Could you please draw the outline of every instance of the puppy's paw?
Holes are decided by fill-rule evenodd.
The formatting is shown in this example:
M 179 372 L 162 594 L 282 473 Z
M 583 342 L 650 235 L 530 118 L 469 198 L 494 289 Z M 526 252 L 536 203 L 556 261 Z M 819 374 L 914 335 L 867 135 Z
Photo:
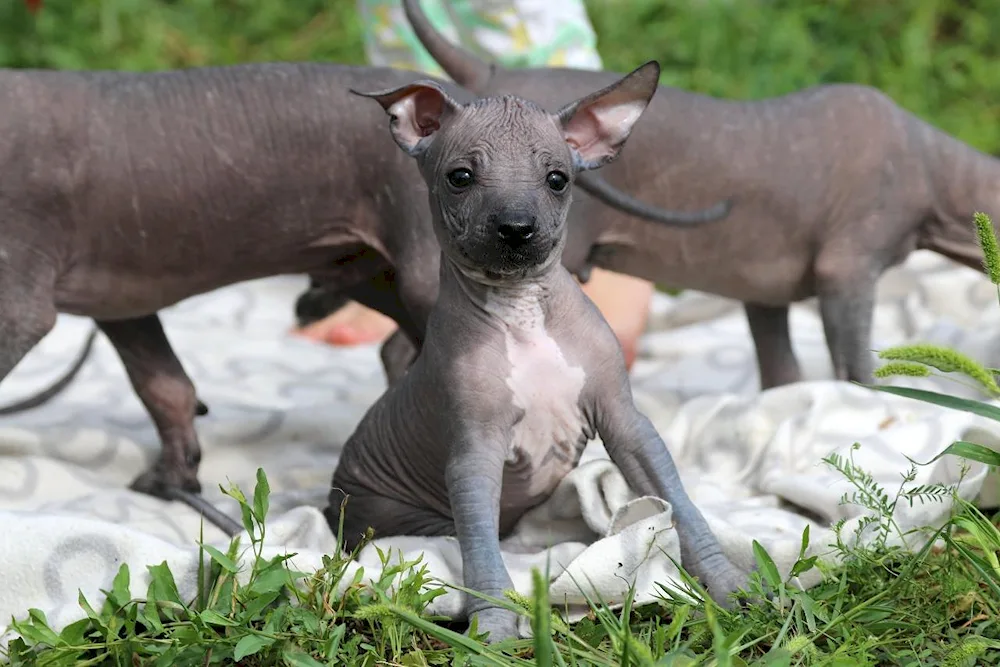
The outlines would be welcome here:
M 722 557 L 717 561 L 713 562 L 711 568 L 702 579 L 711 597 L 721 607 L 728 610 L 748 604 L 759 604 L 763 600 L 748 599 L 741 605 L 732 595 L 740 591 L 746 591 L 750 578 L 748 574 L 734 565 L 726 558 Z
M 506 609 L 491 607 L 474 614 L 477 620 L 477 634 L 489 633 L 485 641 L 488 644 L 494 644 L 507 639 L 519 639 L 518 622 L 518 615 L 514 612 Z

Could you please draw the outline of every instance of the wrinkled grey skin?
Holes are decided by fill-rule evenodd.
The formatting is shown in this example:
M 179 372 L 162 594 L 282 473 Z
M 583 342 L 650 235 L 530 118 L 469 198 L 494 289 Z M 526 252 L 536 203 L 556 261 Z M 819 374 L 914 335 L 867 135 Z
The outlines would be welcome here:
M 440 293 L 429 318 L 423 349 L 408 372 L 370 408 L 345 446 L 333 479 L 326 517 L 336 531 L 346 495 L 344 542 L 351 550 L 370 526 L 378 538 L 394 535 L 456 535 L 460 544 L 465 586 L 494 597 L 512 586 L 498 544 L 527 510 L 544 500 L 579 460 L 584 445 L 597 434 L 635 493 L 660 496 L 672 504 L 685 568 L 700 578 L 718 602 L 731 605 L 728 595 L 744 584 L 747 576 L 732 565 L 686 493 L 666 447 L 649 420 L 635 407 L 620 345 L 606 321 L 559 260 L 566 241 L 572 187 L 550 188 L 553 172 L 573 178 L 578 171 L 597 168 L 615 158 L 654 91 L 659 69 L 652 61 L 619 82 L 550 114 L 529 101 L 510 96 L 482 99 L 463 107 L 430 83 L 369 94 L 389 113 L 391 131 L 402 149 L 414 157 L 428 186 L 434 232 L 442 248 Z M 472 597 L 469 610 L 493 642 L 516 635 L 516 615 Z M 449 182 L 449 174 L 466 167 L 474 176 L 471 184 Z
M 163 446 L 159 459 L 131 487 L 163 498 L 200 491 L 197 475 L 200 449 L 193 418 L 207 411 L 164 334 L 156 311 L 194 295 L 243 280 L 288 273 L 309 273 L 339 286 L 343 291 L 392 317 L 419 343 L 437 289 L 439 249 L 431 233 L 425 186 L 412 160 L 401 153 L 363 101 L 347 91 L 352 86 L 395 86 L 416 80 L 415 74 L 387 69 L 311 64 L 259 64 L 139 74 L 115 72 L 0 71 L 0 217 L 4 239 L 1 244 L 0 380 L 53 327 L 58 312 L 93 318 L 118 352 L 134 388 L 155 423 Z
M 166 196 L 195 197 L 198 205 L 192 216 L 190 201 L 171 204 L 194 228 L 205 219 L 224 217 L 244 225 L 250 204 L 236 201 L 238 188 L 252 184 L 255 194 L 245 198 L 256 203 L 275 190 L 278 194 L 248 216 L 253 223 L 272 216 L 278 221 L 298 212 L 308 225 L 274 230 L 289 237 L 287 244 L 315 244 L 316 229 L 342 228 L 350 207 L 354 207 L 359 231 L 340 242 L 325 238 L 322 245 L 355 243 L 355 248 L 343 248 L 336 265 L 350 264 L 354 273 L 375 276 L 370 283 L 345 277 L 343 270 L 314 272 L 313 284 L 324 284 L 323 291 L 308 290 L 295 308 L 300 324 L 315 321 L 353 298 L 401 320 L 408 336 L 421 329 L 427 302 L 433 301 L 434 284 L 429 292 L 405 286 L 406 292 L 421 291 L 421 311 L 411 323 L 395 292 L 392 252 L 380 235 L 396 231 L 373 222 L 383 211 L 402 224 L 418 214 L 407 207 L 413 184 L 396 172 L 398 156 L 384 157 L 385 142 L 367 142 L 370 125 L 359 132 L 349 103 L 335 99 L 368 68 L 257 64 L 230 68 L 212 68 L 149 74 L 0 71 L 0 82 L 25 97 L 9 97 L 6 117 L 7 152 L 14 156 L 67 143 L 73 170 L 85 160 L 80 155 L 97 141 L 104 142 L 83 168 L 94 171 L 94 163 L 114 179 L 94 185 L 95 192 L 80 193 L 85 178 L 96 179 L 96 174 L 73 174 L 56 191 L 65 196 L 48 213 L 69 216 L 66 207 L 82 198 L 125 196 L 117 205 L 149 220 L 150 188 L 158 176 L 173 189 L 157 195 L 156 208 Z M 686 226 L 719 220 L 729 212 L 728 200 L 699 211 L 672 211 L 651 206 L 608 186 L 596 176 L 590 186 L 603 203 L 663 224 Z M 46 402 L 70 382 L 83 363 L 75 363 L 55 384 L 36 395 L 0 409 L 2 415 L 22 411 Z M 5 195 L 14 218 L 36 206 L 36 196 L 53 191 L 31 189 Z M 377 68 L 369 70 L 375 83 L 414 79 L 413 73 Z M 295 162 L 294 149 L 310 137 L 321 138 L 304 153 L 320 171 L 304 174 L 310 165 Z M 60 98 L 94 104 L 91 115 L 47 105 Z M 110 155 L 123 156 L 142 168 L 113 170 L 101 161 Z M 68 168 L 61 156 L 39 165 L 37 178 Z M 203 211 L 208 183 L 224 186 L 208 211 Z M 341 203 L 327 202 L 336 186 L 350 189 L 363 182 L 367 186 L 344 194 Z M 125 121 L 123 113 L 130 116 L 121 135 L 108 130 L 107 123 Z M 436 271 L 421 271 L 414 285 L 436 281 Z M 179 112 L 181 103 L 188 115 L 163 122 L 158 113 Z M 259 266 L 237 266 L 233 270 L 250 275 L 260 274 Z M 169 206 L 165 212 L 154 211 L 151 224 L 176 212 Z M 245 154 L 250 148 L 261 148 L 259 162 Z M 177 131 L 178 144 L 169 146 L 167 133 Z M 331 148 L 327 159 L 316 156 L 317 148 Z M 81 353 L 81 362 L 89 356 L 91 337 Z M 219 147 L 217 154 L 200 144 L 203 140 Z M 42 110 L 33 127 L 24 121 Z M 83 221 L 95 230 L 104 221 Z M 405 190 L 402 202 L 393 196 L 399 189 Z M 353 169 L 352 160 L 365 164 L 358 170 Z M 298 104 L 294 111 L 287 107 L 286 100 Z M 316 85 L 306 89 L 306 76 Z M 353 171 L 374 179 L 366 182 Z M 270 132 L 275 142 L 264 142 Z
M 877 279 L 885 270 L 902 262 L 915 249 L 929 249 L 980 271 L 982 255 L 973 234 L 971 214 L 982 210 L 1000 221 L 1000 160 L 977 151 L 920 120 L 875 89 L 857 85 L 825 85 L 771 99 L 747 102 L 726 101 L 661 85 L 620 160 L 600 173 L 608 183 L 647 203 L 682 208 L 731 197 L 734 208 L 724 221 L 688 230 L 672 229 L 588 205 L 583 197 L 577 197 L 570 215 L 574 226 L 563 262 L 574 273 L 585 263 L 680 288 L 695 289 L 742 301 L 754 340 L 762 388 L 800 381 L 801 371 L 792 349 L 788 320 L 789 304 L 817 295 L 836 378 L 871 382 L 870 334 Z M 448 42 L 428 21 L 417 0 L 403 0 L 405 11 L 423 45 L 454 81 L 479 95 L 509 93 L 529 98 L 550 109 L 616 79 L 620 74 L 560 68 L 506 70 Z
M 146 73 L 0 70 L 0 215 L 5 241 L 0 247 L 0 284 L 5 316 L 0 324 L 0 381 L 51 328 L 58 312 L 91 317 L 114 345 L 139 396 L 154 421 L 164 448 L 158 461 L 132 484 L 133 489 L 190 503 L 200 487 L 197 478 L 200 450 L 193 417 L 208 413 L 162 331 L 157 311 L 191 296 L 244 280 L 287 273 L 308 273 L 342 298 L 352 298 L 395 319 L 407 341 L 406 358 L 386 366 L 404 368 L 421 341 L 428 313 L 437 293 L 439 249 L 431 232 L 424 185 L 412 160 L 401 153 L 350 87 L 394 87 L 417 79 L 415 73 L 382 68 L 273 63 Z M 68 384 L 90 352 L 92 336 L 71 369 L 47 390 L 0 410 L 5 416 L 44 403 Z M 632 201 L 630 205 L 668 222 L 673 214 Z M 686 213 L 675 224 L 692 224 Z M 470 95 L 450 85 L 453 95 Z

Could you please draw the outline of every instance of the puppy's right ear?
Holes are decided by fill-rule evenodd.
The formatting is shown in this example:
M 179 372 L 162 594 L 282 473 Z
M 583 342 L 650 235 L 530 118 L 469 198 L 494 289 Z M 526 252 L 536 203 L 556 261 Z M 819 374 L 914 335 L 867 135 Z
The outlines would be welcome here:
M 450 116 L 457 112 L 461 105 L 450 97 L 434 81 L 422 80 L 393 89 L 368 93 L 350 89 L 351 93 L 377 100 L 390 117 L 390 130 L 397 144 L 411 156 L 415 156 L 427 149 L 433 135 Z
M 660 69 L 657 61 L 649 61 L 609 86 L 565 106 L 557 112 L 557 118 L 562 126 L 565 138 L 570 147 L 576 167 L 580 170 L 596 169 L 616 159 L 635 125 L 645 110 L 656 91 Z

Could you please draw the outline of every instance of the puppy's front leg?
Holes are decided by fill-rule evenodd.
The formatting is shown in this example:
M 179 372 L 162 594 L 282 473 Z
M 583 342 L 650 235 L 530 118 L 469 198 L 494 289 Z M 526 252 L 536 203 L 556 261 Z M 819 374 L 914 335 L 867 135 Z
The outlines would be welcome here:
M 446 470 L 446 479 L 451 507 L 462 556 L 464 586 L 492 597 L 503 598 L 503 591 L 512 587 L 512 582 L 501 556 L 499 532 L 500 502 L 507 438 L 495 428 L 464 428 L 464 435 L 452 450 Z M 478 616 L 478 632 L 489 632 L 489 642 L 494 643 L 517 635 L 517 613 L 494 606 L 482 599 L 470 596 L 469 605 L 469 619 Z
M 634 492 L 639 495 L 653 495 L 668 501 L 671 505 L 680 543 L 682 566 L 701 581 L 716 602 L 726 608 L 731 608 L 730 594 L 746 585 L 748 576 L 729 561 L 700 511 L 688 496 L 668 449 L 649 419 L 635 408 L 630 386 L 622 364 L 620 377 L 600 384 L 608 389 L 599 396 L 596 412 L 598 431 L 612 460 L 618 467 Z

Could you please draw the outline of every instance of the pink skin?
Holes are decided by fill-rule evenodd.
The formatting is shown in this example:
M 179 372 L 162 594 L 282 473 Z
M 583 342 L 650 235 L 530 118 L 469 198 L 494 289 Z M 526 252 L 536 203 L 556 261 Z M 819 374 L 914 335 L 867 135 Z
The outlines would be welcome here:
M 647 326 L 649 305 L 654 289 L 651 283 L 634 277 L 594 268 L 589 282 L 582 289 L 599 308 L 618 338 L 623 348 L 627 368 L 631 369 L 637 356 L 638 341 Z M 381 343 L 397 329 L 396 324 L 390 319 L 355 302 L 351 302 L 341 309 L 306 327 L 293 329 L 292 333 L 310 340 L 335 346 L 348 346 Z

